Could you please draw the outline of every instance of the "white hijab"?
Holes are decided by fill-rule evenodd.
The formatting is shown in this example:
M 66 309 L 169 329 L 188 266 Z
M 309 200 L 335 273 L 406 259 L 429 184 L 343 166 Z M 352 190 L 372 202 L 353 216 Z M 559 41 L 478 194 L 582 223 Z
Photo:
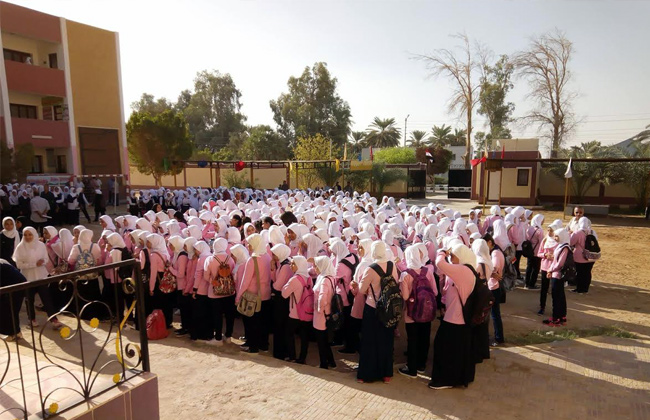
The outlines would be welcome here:
M 48 257 L 47 250 L 45 244 L 39 241 L 37 231 L 32 227 L 24 227 L 23 234 L 23 238 L 16 248 L 13 254 L 13 260 L 26 262 L 34 265 L 41 259 L 47 261 Z M 24 236 L 25 232 L 31 232 L 34 238 L 29 242 L 27 242 Z
M 2 219 L 3 228 L 1 233 L 6 237 L 14 240 L 14 245 L 13 245 L 15 253 L 15 251 L 20 241 L 18 232 L 15 226 L 15 220 L 11 217 L 6 217 Z M 4 229 L 4 225 L 6 221 L 12 221 L 14 226 L 13 229 L 9 230 Z

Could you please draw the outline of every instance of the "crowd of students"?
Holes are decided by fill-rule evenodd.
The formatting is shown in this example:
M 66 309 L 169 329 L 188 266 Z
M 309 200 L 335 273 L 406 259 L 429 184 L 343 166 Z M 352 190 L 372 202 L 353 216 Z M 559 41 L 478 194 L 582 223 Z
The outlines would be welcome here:
M 500 309 L 508 290 L 503 280 L 509 265 L 519 273 L 519 262 L 526 247 L 533 249 L 525 273 L 525 289 L 534 290 L 541 271 L 540 315 L 545 314 L 547 289 L 551 288 L 553 314 L 543 322 L 549 326 L 566 325 L 565 268 L 569 253 L 576 264 L 578 293 L 588 292 L 593 263 L 581 258 L 586 236 L 594 234 L 581 208 L 566 227 L 560 219 L 544 225 L 544 216 L 520 207 L 504 209 L 493 205 L 487 218 L 475 209 L 465 218 L 458 212 L 433 203 L 423 207 L 412 206 L 388 196 L 379 201 L 368 194 L 330 191 L 239 190 L 220 188 L 141 192 L 142 200 L 131 194 L 130 215 L 116 217 L 100 216 L 103 231 L 98 237 L 80 224 L 71 231 L 45 226 L 41 239 L 32 227 L 18 228 L 11 216 L 3 219 L 1 258 L 19 270 L 27 281 L 56 274 L 133 258 L 139 261 L 146 294 L 145 304 L 147 315 L 160 309 L 167 328 L 172 328 L 174 309 L 180 311 L 180 326 L 174 334 L 219 347 L 231 343 L 236 316 L 243 318 L 245 337 L 241 350 L 253 354 L 272 348 L 274 358 L 305 364 L 311 338 L 317 342 L 321 369 L 336 367 L 332 346 L 345 355 L 359 352 L 358 382 L 389 381 L 393 374 L 393 351 L 397 322 L 403 319 L 407 335 L 407 364 L 397 371 L 413 379 L 431 363 L 429 347 L 432 323 L 441 320 L 434 340 L 430 387 L 437 389 L 468 385 L 474 378 L 475 364 L 490 357 L 490 348 L 506 341 Z M 101 300 L 121 318 L 134 297 L 125 294 L 119 284 L 133 272 L 105 270 L 99 281 L 84 282 L 84 289 L 78 292 L 87 300 Z M 478 281 L 486 285 L 495 298 L 491 313 L 493 335 L 489 338 L 489 322 L 471 327 L 463 310 Z M 49 317 L 71 299 L 59 288 L 42 286 L 28 291 L 29 326 L 38 327 L 33 306 L 33 296 L 38 293 Z M 386 307 L 398 294 L 404 316 Z M 89 308 L 82 318 L 108 317 L 107 313 Z M 19 339 L 17 327 L 7 333 L 7 326 L 0 325 L 0 332 Z M 57 329 L 62 323 L 54 316 L 51 324 Z

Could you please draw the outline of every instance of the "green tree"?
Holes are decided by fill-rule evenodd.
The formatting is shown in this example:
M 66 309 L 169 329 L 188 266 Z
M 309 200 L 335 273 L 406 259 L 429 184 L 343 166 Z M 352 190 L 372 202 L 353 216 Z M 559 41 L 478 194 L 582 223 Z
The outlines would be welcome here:
M 364 143 L 365 139 L 366 133 L 362 131 L 355 131 L 351 133 L 351 137 L 349 143 L 351 146 L 349 152 L 356 154 L 360 153 Z
M 606 162 L 572 162 L 571 196 L 578 203 L 582 203 L 589 189 L 601 183 L 608 185 L 622 181 L 623 177 L 616 169 L 614 164 Z M 621 156 L 621 152 L 616 148 L 602 146 L 600 142 L 596 141 L 583 143 L 579 146 L 573 146 L 568 150 L 562 149 L 559 154 L 568 158 L 613 158 Z M 565 180 L 564 176 L 566 169 L 566 164 L 555 164 L 550 167 L 550 172 L 560 179 Z
M 162 176 L 178 174 L 182 171 L 183 161 L 189 159 L 193 150 L 193 144 L 190 138 L 187 125 L 181 114 L 170 109 L 154 116 L 148 113 L 136 112 L 132 113 L 126 126 L 127 132 L 127 143 L 130 160 L 140 172 L 146 175 L 153 175 L 156 185 L 160 185 Z
M 189 131 L 197 147 L 202 148 L 207 147 L 214 151 L 228 145 L 231 135 L 245 130 L 246 117 L 241 111 L 241 93 L 237 88 L 230 74 L 222 74 L 217 70 L 210 72 L 205 70 L 198 73 L 194 81 L 194 92 L 186 91 L 182 92 L 176 105 L 176 109 L 182 112 L 188 124 Z
M 634 192 L 636 199 L 638 208 L 642 209 L 647 205 L 650 198 L 650 162 L 625 162 L 627 163 L 616 164 L 616 172 L 624 179 L 624 183 L 630 187 Z M 640 136 L 642 140 L 635 140 L 631 145 L 631 150 L 627 150 L 623 152 L 624 157 L 637 158 L 650 158 L 650 143 L 643 143 L 644 136 Z M 650 130 L 646 130 L 648 133 L 646 138 L 650 138 Z
M 392 148 L 384 148 L 380 150 L 374 154 L 374 160 L 377 162 L 381 162 L 389 164 L 404 164 L 417 163 L 416 153 L 414 149 L 406 147 L 394 147 Z
M 160 114 L 165 111 L 173 109 L 174 105 L 165 98 L 162 97 L 157 99 L 152 95 L 147 93 L 143 93 L 140 99 L 132 103 L 131 107 L 133 111 L 143 113 L 148 113 L 154 116 Z
M 289 158 L 290 154 L 290 150 L 287 141 L 282 137 L 268 125 L 259 125 L 251 127 L 247 130 L 247 137 L 244 141 L 240 151 L 241 155 L 241 159 L 254 160 L 284 160 Z M 237 150 L 235 154 L 237 157 Z
M 420 130 L 415 130 L 411 132 L 411 136 L 407 142 L 410 147 L 417 148 L 426 146 L 430 142 L 427 138 L 428 132 Z
M 477 152 L 487 149 L 492 150 L 494 140 L 511 138 L 511 132 L 507 125 L 512 121 L 511 116 L 515 107 L 513 102 L 506 102 L 507 93 L 514 87 L 511 81 L 514 70 L 514 66 L 510 61 L 507 55 L 502 55 L 493 66 L 484 63 L 481 81 L 479 99 L 479 107 L 477 112 L 487 118 L 486 125 L 489 129 L 489 132 L 477 132 L 475 136 L 475 140 Z
M 341 98 L 337 90 L 338 80 L 331 75 L 325 62 L 316 62 L 312 68 L 306 67 L 299 77 L 291 76 L 288 81 L 288 92 L 280 95 L 277 100 L 271 100 L 270 105 L 279 132 L 287 141 L 291 149 L 295 146 L 299 137 L 308 137 L 320 134 L 332 140 L 334 145 L 340 148 L 344 146 L 350 131 L 351 115 L 348 103 Z
M 466 130 L 462 129 L 455 128 L 453 133 L 450 137 L 449 141 L 447 144 L 450 146 L 461 146 L 465 145 L 466 139 L 467 133 L 466 135 Z
M 401 135 L 395 124 L 395 118 L 390 118 L 384 119 L 377 117 L 375 117 L 372 123 L 367 130 L 366 138 L 365 142 L 366 146 L 370 146 L 378 148 L 395 147 L 399 146 Z
M 294 158 L 298 161 L 322 161 L 329 160 L 330 148 L 330 141 L 319 133 L 314 136 L 308 137 L 299 137 L 293 149 Z M 302 188 L 313 187 L 316 181 L 323 178 L 324 170 L 315 169 L 303 169 L 302 167 L 298 169 L 299 185 Z M 332 157 L 340 156 L 340 152 L 336 146 L 332 146 Z
M 453 135 L 452 132 L 452 127 L 444 124 L 441 126 L 433 126 L 431 132 L 431 136 L 430 140 L 432 145 L 437 146 L 445 146 L 449 144 Z
M 371 173 L 372 171 L 372 179 L 375 189 L 375 195 L 381 197 L 383 194 L 385 187 L 401 180 L 405 180 L 407 176 L 404 172 L 399 169 L 387 169 L 385 163 L 373 163 Z
M 450 164 L 453 160 L 453 154 L 451 151 L 440 146 L 433 146 L 426 148 L 420 148 L 416 150 L 416 157 L 418 162 L 427 163 L 427 175 L 429 175 L 430 183 L 433 183 L 434 175 L 448 172 Z M 430 162 L 426 155 L 427 149 L 432 154 L 434 162 Z
M 3 184 L 16 181 L 23 182 L 26 178 L 27 174 L 31 171 L 35 153 L 34 148 L 32 144 L 26 144 L 16 145 L 14 149 L 10 149 L 7 145 L 4 139 L 0 143 L 0 183 Z

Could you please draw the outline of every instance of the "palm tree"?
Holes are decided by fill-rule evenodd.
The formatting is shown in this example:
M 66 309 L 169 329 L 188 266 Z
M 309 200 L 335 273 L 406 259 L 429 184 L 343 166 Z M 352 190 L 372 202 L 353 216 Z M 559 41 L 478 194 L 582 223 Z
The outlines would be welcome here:
M 466 130 L 462 129 L 456 129 L 458 128 L 454 129 L 454 133 L 450 135 L 450 139 L 449 144 L 451 146 L 465 146 L 466 144 Z
M 432 131 L 432 135 L 430 140 L 432 145 L 436 145 L 443 146 L 447 145 L 450 141 L 453 135 L 451 131 L 452 127 L 444 124 L 441 126 L 433 126 Z
M 359 153 L 363 145 L 365 139 L 366 133 L 362 131 L 355 131 L 351 133 L 351 137 L 349 141 L 351 152 L 352 153 Z
M 411 147 L 416 148 L 427 146 L 429 142 L 427 138 L 427 131 L 415 130 L 411 132 L 411 137 L 407 142 Z
M 367 130 L 365 142 L 367 147 L 368 146 L 379 148 L 395 147 L 399 146 L 401 135 L 395 124 L 395 119 L 393 118 L 382 119 L 378 117 L 375 117 L 372 123 Z

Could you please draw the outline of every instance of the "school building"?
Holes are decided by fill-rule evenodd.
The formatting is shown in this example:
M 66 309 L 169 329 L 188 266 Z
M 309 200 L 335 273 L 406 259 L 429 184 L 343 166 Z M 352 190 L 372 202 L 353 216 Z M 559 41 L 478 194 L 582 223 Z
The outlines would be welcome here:
M 0 63 L 0 138 L 10 148 L 23 144 L 32 143 L 36 151 L 32 166 L 32 174 L 68 176 L 117 175 L 128 175 L 129 171 L 120 69 L 119 38 L 117 33 L 54 16 L 5 2 L 0 2 L 0 43 L 3 53 Z

